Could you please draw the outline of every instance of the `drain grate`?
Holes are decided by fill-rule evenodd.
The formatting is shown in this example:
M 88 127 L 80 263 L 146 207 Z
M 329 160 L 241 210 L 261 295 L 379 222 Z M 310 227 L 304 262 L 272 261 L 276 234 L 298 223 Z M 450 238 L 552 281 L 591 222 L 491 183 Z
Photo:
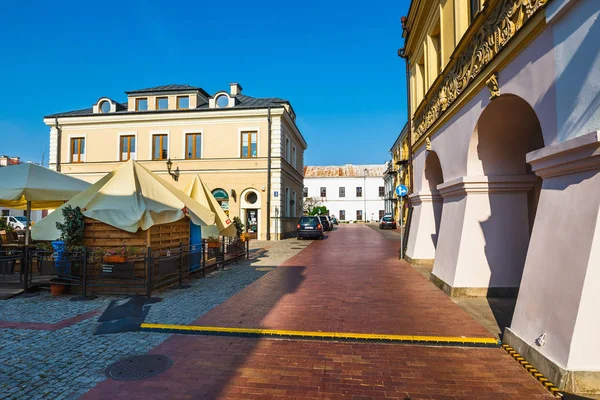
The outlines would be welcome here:
M 123 359 L 108 366 L 105 371 L 106 376 L 113 379 L 124 381 L 139 380 L 156 376 L 170 368 L 172 364 L 172 360 L 168 357 L 163 355 L 139 355 Z

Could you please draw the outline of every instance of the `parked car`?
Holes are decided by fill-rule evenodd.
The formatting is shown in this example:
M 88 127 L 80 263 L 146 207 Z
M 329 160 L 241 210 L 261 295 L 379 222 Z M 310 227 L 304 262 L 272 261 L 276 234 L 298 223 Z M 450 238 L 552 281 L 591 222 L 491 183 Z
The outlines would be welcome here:
M 5 221 L 7 225 L 13 227 L 11 228 L 16 229 L 20 230 L 25 229 L 27 221 L 25 216 L 4 216 Z
M 330 218 L 332 223 L 334 224 L 332 225 L 339 225 L 339 223 L 337 219 L 338 218 L 336 218 L 332 216 Z
M 299 239 L 308 238 L 323 239 L 323 226 L 319 217 L 315 216 L 303 216 L 297 225 L 297 238 Z
M 396 229 L 397 227 L 396 221 L 390 216 L 384 216 L 381 220 L 379 224 L 379 228 L 382 229 L 390 228 L 392 229 Z
M 331 231 L 333 228 L 328 216 L 324 215 L 320 215 L 322 216 L 319 216 L 320 221 L 323 226 L 323 230 L 326 231 Z

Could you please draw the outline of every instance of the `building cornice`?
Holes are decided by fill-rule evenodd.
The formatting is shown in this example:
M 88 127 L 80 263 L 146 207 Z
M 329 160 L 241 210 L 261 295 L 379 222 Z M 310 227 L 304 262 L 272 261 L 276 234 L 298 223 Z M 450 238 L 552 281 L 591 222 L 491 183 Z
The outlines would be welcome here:
M 419 140 L 432 133 L 434 125 L 459 98 L 465 93 L 487 68 L 501 51 L 506 48 L 515 36 L 522 31 L 526 24 L 537 17 L 538 22 L 543 22 L 542 8 L 551 0 L 501 0 L 493 7 L 491 2 L 484 10 L 484 14 L 479 16 L 483 21 L 477 29 L 469 30 L 461 40 L 443 71 L 434 82 L 423 100 L 413 114 L 412 135 L 414 147 L 419 145 Z M 542 14 L 542 19 L 537 16 Z

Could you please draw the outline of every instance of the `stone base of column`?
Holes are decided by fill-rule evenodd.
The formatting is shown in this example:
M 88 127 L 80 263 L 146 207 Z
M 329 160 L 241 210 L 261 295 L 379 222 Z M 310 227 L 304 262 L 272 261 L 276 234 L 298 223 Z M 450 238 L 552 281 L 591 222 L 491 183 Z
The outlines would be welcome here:
M 600 371 L 572 371 L 562 368 L 546 357 L 538 350 L 524 341 L 508 327 L 506 327 L 503 336 L 503 342 L 509 345 L 551 382 L 561 390 L 571 393 L 590 393 L 588 394 L 600 393 Z
M 433 268 L 434 260 L 435 259 L 414 259 L 406 255 L 405 254 L 405 259 L 409 264 L 422 267 L 428 267 Z
M 453 287 L 432 273 L 430 276 L 430 281 L 449 296 L 459 298 L 486 297 L 517 298 L 519 288 L 517 287 Z

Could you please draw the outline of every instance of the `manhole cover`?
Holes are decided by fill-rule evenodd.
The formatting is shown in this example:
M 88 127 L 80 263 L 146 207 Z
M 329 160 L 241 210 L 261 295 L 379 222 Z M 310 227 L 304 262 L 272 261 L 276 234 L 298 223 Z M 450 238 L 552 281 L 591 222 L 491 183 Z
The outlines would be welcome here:
M 113 379 L 122 381 L 139 380 L 155 376 L 165 371 L 170 368 L 172 364 L 172 360 L 168 357 L 161 355 L 139 355 L 123 359 L 108 366 L 105 371 L 106 376 Z

